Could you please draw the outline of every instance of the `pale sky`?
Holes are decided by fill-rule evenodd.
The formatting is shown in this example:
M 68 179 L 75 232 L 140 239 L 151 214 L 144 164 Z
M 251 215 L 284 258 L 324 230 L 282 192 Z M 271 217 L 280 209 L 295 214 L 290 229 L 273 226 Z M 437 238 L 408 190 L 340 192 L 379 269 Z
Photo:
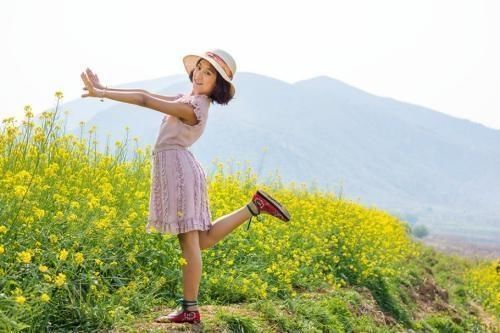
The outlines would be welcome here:
M 182 56 L 189 53 L 214 48 L 222 48 L 232 54 L 238 65 L 237 71 L 253 72 L 291 83 L 320 75 L 327 75 L 374 94 L 420 105 L 457 117 L 466 119 L 500 130 L 500 2 L 495 0 L 432 0 L 268 1 L 257 0 L 251 1 L 99 1 L 53 1 L 17 0 L 0 2 L 0 35 L 2 43 L 0 66 L 2 77 L 0 84 L 0 118 L 11 117 L 22 119 L 25 105 L 30 104 L 36 114 L 55 105 L 54 91 L 63 90 L 65 102 L 79 97 L 83 93 L 80 73 L 87 67 L 93 69 L 107 86 L 183 73 Z

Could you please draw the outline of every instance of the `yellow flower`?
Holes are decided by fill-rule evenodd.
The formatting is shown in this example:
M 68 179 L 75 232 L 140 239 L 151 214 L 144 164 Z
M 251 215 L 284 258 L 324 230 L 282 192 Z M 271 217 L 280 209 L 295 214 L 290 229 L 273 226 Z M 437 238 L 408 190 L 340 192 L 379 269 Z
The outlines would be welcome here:
M 81 252 L 77 252 L 74 259 L 77 264 L 82 264 L 84 260 L 84 257 L 82 253 Z
M 44 302 L 49 302 L 50 298 L 50 296 L 48 294 L 44 293 L 40 296 L 41 301 Z
M 5 251 L 3 246 L 1 244 L 0 246 L 0 254 L 3 254 Z
M 58 237 L 56 236 L 57 235 L 51 234 L 49 237 L 50 242 L 52 243 L 56 243 L 58 241 Z
M 30 263 L 31 261 L 31 254 L 27 251 L 23 251 L 19 253 L 18 254 L 18 259 L 24 263 Z
M 18 185 L 14 187 L 14 195 L 19 198 L 22 198 L 25 194 L 27 192 L 27 188 L 26 186 Z
M 32 106 L 30 105 L 25 105 L 24 109 L 25 113 L 25 116 L 28 118 L 32 118 L 34 115 L 32 111 Z
M 56 220 L 62 220 L 63 216 L 64 218 L 64 213 L 60 211 L 56 212 L 55 216 L 54 216 Z
M 0 233 L 6 233 L 7 229 L 8 228 L 2 225 L 0 227 Z
M 26 300 L 27 299 L 23 296 L 16 296 L 15 301 L 19 304 L 24 304 Z
M 65 274 L 61 273 L 59 273 L 56 278 L 55 277 L 54 283 L 57 287 L 61 287 L 66 281 L 66 277 Z
M 40 219 L 45 216 L 45 210 L 36 208 L 34 208 L 33 211 L 34 215 L 39 219 Z
M 56 91 L 55 96 L 56 98 L 61 99 L 63 98 L 63 92 L 61 91 Z
M 39 271 L 42 272 L 46 272 L 48 271 L 48 267 L 44 265 L 39 265 Z
M 58 257 L 59 260 L 64 261 L 65 261 L 68 255 L 68 251 L 66 249 L 62 249 L 59 254 Z
M 187 265 L 187 262 L 185 258 L 184 257 L 180 257 L 178 261 L 181 266 L 186 265 Z

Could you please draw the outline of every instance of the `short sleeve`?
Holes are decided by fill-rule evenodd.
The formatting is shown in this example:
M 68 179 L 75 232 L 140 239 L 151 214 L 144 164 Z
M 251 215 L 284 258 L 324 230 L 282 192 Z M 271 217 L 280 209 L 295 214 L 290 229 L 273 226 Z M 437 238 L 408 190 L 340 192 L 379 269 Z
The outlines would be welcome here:
M 200 127 L 205 123 L 208 111 L 209 105 L 209 101 L 207 96 L 201 95 L 196 95 L 192 96 L 186 96 L 186 98 L 180 99 L 179 102 L 181 102 L 192 105 L 194 109 L 195 114 L 198 121 L 198 123 L 194 125 L 190 125 L 182 122 L 185 126 L 192 128 L 196 128 Z

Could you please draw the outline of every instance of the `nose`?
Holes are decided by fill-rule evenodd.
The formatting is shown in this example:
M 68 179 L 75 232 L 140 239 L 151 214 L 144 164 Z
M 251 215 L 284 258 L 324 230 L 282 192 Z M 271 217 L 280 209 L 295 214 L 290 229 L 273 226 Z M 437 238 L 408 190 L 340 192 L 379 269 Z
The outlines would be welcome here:
M 195 76 L 195 80 L 198 81 L 199 81 L 201 77 L 201 73 L 200 72 L 196 72 L 194 78 Z

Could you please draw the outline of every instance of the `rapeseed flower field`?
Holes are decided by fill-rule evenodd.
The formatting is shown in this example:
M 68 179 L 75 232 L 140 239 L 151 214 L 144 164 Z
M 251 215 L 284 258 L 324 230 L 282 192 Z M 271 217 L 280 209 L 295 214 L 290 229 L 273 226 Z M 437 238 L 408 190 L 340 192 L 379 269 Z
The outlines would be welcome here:
M 13 118 L 3 119 L 0 141 L 0 330 L 15 331 L 26 329 L 33 331 L 78 329 L 91 331 L 111 326 L 120 321 L 133 319 L 135 315 L 151 307 L 177 298 L 181 291 L 181 266 L 187 263 L 182 257 L 176 236 L 145 232 L 148 214 L 150 183 L 150 148 L 136 148 L 133 160 L 125 159 L 125 144 L 116 141 L 113 153 L 100 154 L 92 137 L 96 128 L 89 129 L 89 138 L 66 135 L 57 120 L 62 92 L 56 92 L 57 104 L 55 111 L 42 113 L 36 126 L 31 106 L 26 106 L 22 126 L 16 126 Z M 200 302 L 221 304 L 259 300 L 293 298 L 300 292 L 325 289 L 338 290 L 354 285 L 363 286 L 373 279 L 390 279 L 406 274 L 406 263 L 420 255 L 419 248 L 411 238 L 408 224 L 375 207 L 368 208 L 328 193 L 309 189 L 303 184 L 282 184 L 279 180 L 261 184 L 250 168 L 227 173 L 222 162 L 214 162 L 215 170 L 207 179 L 212 216 L 214 220 L 244 205 L 258 187 L 273 194 L 287 207 L 293 218 L 288 224 L 264 215 L 263 221 L 256 221 L 248 231 L 241 227 L 210 249 L 203 251 L 203 274 L 200 289 Z M 498 277 L 477 269 L 471 273 L 471 289 L 476 289 L 493 310 L 498 311 Z

